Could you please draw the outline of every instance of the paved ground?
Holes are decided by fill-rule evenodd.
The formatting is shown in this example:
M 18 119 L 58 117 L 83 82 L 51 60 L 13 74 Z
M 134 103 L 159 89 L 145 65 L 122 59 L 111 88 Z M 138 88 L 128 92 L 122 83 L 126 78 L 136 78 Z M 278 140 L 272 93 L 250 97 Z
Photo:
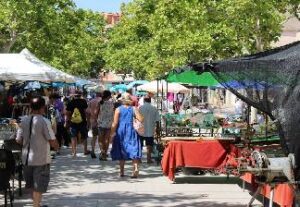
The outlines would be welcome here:
M 122 178 L 118 177 L 117 163 L 110 161 L 104 162 L 97 159 L 93 159 L 80 153 L 76 159 L 72 159 L 70 155 L 70 149 L 63 149 L 61 155 L 54 160 L 51 169 L 52 174 L 49 192 L 44 195 L 43 204 L 47 204 L 50 207 L 125 207 L 158 207 L 162 206 L 193 207 L 197 206 L 212 207 L 235 207 L 246 206 L 251 197 L 246 191 L 244 191 L 237 185 L 238 179 L 230 178 L 228 182 L 224 177 L 213 177 L 209 176 L 189 177 L 179 176 L 174 184 L 163 176 L 160 167 L 155 164 L 149 165 L 143 162 L 140 171 L 140 177 L 137 179 L 130 179 L 131 167 L 127 162 L 126 169 L 126 177 Z M 16 196 L 15 207 L 31 206 L 28 193 L 20 197 Z M 3 197 L 0 195 L 0 206 L 3 206 Z M 255 203 L 260 206 L 258 202 Z

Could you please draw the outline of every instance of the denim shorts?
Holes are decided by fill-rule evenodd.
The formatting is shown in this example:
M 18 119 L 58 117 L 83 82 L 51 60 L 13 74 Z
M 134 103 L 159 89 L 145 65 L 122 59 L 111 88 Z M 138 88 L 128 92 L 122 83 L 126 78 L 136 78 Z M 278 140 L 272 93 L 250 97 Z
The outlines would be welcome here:
M 32 189 L 37 192 L 45 193 L 47 190 L 49 184 L 50 178 L 50 164 L 45 164 L 47 165 L 37 166 L 24 166 L 24 178 L 26 183 L 25 187 L 28 188 Z
M 71 138 L 77 137 L 79 134 L 80 132 L 81 136 L 81 139 L 85 140 L 86 138 L 87 140 L 88 134 L 87 125 L 85 124 L 73 124 L 70 126 L 70 130 Z

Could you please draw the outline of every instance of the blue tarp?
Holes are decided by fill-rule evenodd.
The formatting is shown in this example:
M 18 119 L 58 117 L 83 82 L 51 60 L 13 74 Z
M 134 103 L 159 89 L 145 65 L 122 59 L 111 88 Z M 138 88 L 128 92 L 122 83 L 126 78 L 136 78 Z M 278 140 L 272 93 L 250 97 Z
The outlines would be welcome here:
M 239 81 L 234 80 L 227 82 L 224 84 L 232 88 L 237 89 L 244 89 L 251 88 L 255 89 L 262 90 L 266 88 L 276 87 L 273 85 L 271 85 L 264 82 L 252 82 L 247 80 L 243 81 Z M 218 84 L 216 87 L 220 88 L 224 88 L 224 86 L 222 84 Z

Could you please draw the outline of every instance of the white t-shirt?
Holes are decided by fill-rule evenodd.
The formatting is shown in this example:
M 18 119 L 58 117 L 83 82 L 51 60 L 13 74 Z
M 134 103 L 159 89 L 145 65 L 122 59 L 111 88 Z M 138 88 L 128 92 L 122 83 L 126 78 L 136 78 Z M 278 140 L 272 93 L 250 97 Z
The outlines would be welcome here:
M 144 105 L 139 108 L 140 113 L 143 115 L 144 119 L 144 129 L 145 131 L 143 136 L 146 137 L 153 137 L 154 135 L 154 131 L 156 123 L 156 122 L 160 120 L 159 113 L 156 107 L 152 106 L 150 103 L 146 103 L 145 101 Z
M 22 154 L 22 161 L 25 165 L 27 157 L 28 153 L 28 164 L 30 166 L 40 166 L 45 165 L 51 163 L 50 147 L 49 140 L 55 140 L 56 138 L 52 128 L 49 120 L 45 118 L 41 115 L 33 115 L 31 135 L 30 139 L 29 138 L 30 122 L 32 115 L 30 115 L 23 118 L 17 133 L 17 140 L 22 141 L 23 145 Z M 28 152 L 29 139 L 30 142 L 29 155 Z

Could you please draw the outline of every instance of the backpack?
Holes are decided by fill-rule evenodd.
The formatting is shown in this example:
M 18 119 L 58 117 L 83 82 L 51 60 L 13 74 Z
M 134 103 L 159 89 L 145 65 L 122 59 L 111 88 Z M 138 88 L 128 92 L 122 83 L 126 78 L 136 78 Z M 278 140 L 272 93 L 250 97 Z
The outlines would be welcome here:
M 76 109 L 75 107 L 71 117 L 71 122 L 77 124 L 81 123 L 83 120 L 80 112 L 78 108 L 76 106 Z

